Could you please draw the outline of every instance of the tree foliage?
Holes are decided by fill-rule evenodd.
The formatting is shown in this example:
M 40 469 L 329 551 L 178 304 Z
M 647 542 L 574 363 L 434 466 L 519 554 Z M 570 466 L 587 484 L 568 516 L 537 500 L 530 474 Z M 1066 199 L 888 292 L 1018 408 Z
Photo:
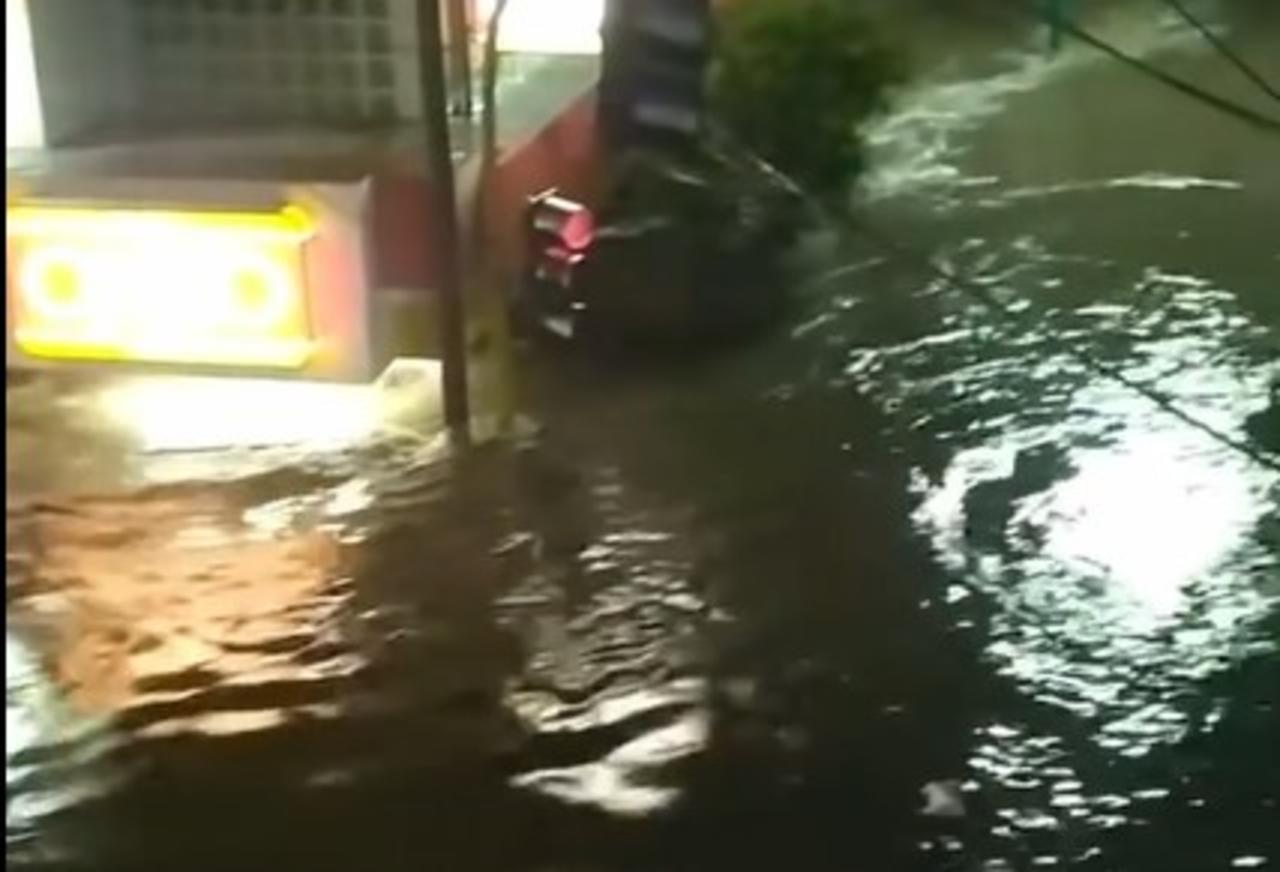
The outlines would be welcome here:
M 724 8 L 712 80 L 712 100 L 717 117 L 758 154 L 824 197 L 838 198 L 863 167 L 862 140 L 858 131 L 859 124 L 884 107 L 887 87 L 902 77 L 897 58 L 878 40 L 875 30 L 848 0 L 741 0 Z

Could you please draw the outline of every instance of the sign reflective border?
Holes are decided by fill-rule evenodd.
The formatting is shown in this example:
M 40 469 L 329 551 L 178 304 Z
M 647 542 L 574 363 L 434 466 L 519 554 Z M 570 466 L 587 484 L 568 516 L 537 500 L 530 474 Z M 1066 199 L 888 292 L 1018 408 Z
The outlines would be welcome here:
M 28 357 L 52 360 L 105 361 L 287 369 L 303 368 L 314 350 L 303 257 L 305 243 L 314 235 L 314 224 L 305 211 L 292 206 L 273 212 L 237 212 L 65 207 L 39 204 L 17 204 L 8 209 L 8 295 L 14 343 Z

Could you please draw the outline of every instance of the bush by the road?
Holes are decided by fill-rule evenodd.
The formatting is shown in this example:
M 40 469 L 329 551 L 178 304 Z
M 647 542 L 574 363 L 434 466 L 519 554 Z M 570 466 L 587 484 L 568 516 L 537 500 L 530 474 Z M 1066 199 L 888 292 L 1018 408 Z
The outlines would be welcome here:
M 858 125 L 885 106 L 886 88 L 901 77 L 898 58 L 881 43 L 873 26 L 848 0 L 751 0 L 727 5 L 721 13 L 721 28 L 712 79 L 712 104 L 717 116 L 744 142 L 769 161 L 826 199 L 839 200 L 863 166 L 862 142 Z

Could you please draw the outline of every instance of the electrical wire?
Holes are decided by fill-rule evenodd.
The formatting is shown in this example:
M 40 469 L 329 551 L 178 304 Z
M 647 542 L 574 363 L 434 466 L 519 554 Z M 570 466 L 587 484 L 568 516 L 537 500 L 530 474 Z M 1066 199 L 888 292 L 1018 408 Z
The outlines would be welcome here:
M 1096 36 L 1065 16 L 1059 16 L 1056 20 L 1056 26 L 1080 41 L 1110 56 L 1114 59 L 1183 94 L 1221 112 L 1269 133 L 1280 134 L 1280 119 L 1258 111 L 1204 89 L 1197 85 L 1158 68 Z M 1037 8 L 1024 0 L 1004 0 L 1004 4 L 1039 20 L 1043 17 Z
M 933 257 L 895 239 L 864 222 L 857 222 L 848 216 L 834 214 L 800 184 L 750 149 L 730 137 L 745 157 L 808 206 L 822 222 L 867 237 L 889 256 L 930 273 L 977 302 L 1014 326 L 1025 326 L 1025 318 L 997 298 L 989 287 L 957 270 L 937 263 Z M 1263 467 L 1280 473 L 1280 460 L 1186 412 L 1172 399 L 1154 387 L 1127 375 L 1118 368 L 1099 359 L 1096 355 L 1060 340 L 1058 346 L 1084 366 L 1099 375 L 1114 381 L 1146 398 L 1162 410 Z
M 1190 26 L 1198 32 L 1221 55 L 1270 97 L 1280 102 L 1280 90 L 1272 84 L 1219 37 L 1203 22 L 1197 17 L 1179 0 L 1161 0 L 1172 9 Z

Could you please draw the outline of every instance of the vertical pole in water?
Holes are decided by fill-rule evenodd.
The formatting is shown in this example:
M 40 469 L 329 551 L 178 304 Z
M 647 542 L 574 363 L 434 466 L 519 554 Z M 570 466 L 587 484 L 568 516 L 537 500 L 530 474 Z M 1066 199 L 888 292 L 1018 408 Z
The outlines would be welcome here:
M 447 4 L 449 71 L 451 89 L 453 93 L 450 107 L 453 113 L 465 117 L 471 117 L 473 110 L 473 96 L 471 66 L 471 50 L 469 9 L 472 4 L 466 0 L 448 0 Z
M 456 444 L 464 446 L 470 443 L 470 422 L 460 248 L 455 179 L 448 120 L 440 0 L 419 0 L 417 6 L 421 99 L 425 139 L 430 225 L 434 233 L 428 241 L 435 256 L 443 364 L 442 383 L 445 422 Z
M 1066 21 L 1067 11 L 1066 6 L 1067 0 L 1043 0 L 1044 12 L 1049 28 L 1049 49 L 1052 54 L 1056 54 L 1061 50 L 1064 39 L 1064 26 Z

